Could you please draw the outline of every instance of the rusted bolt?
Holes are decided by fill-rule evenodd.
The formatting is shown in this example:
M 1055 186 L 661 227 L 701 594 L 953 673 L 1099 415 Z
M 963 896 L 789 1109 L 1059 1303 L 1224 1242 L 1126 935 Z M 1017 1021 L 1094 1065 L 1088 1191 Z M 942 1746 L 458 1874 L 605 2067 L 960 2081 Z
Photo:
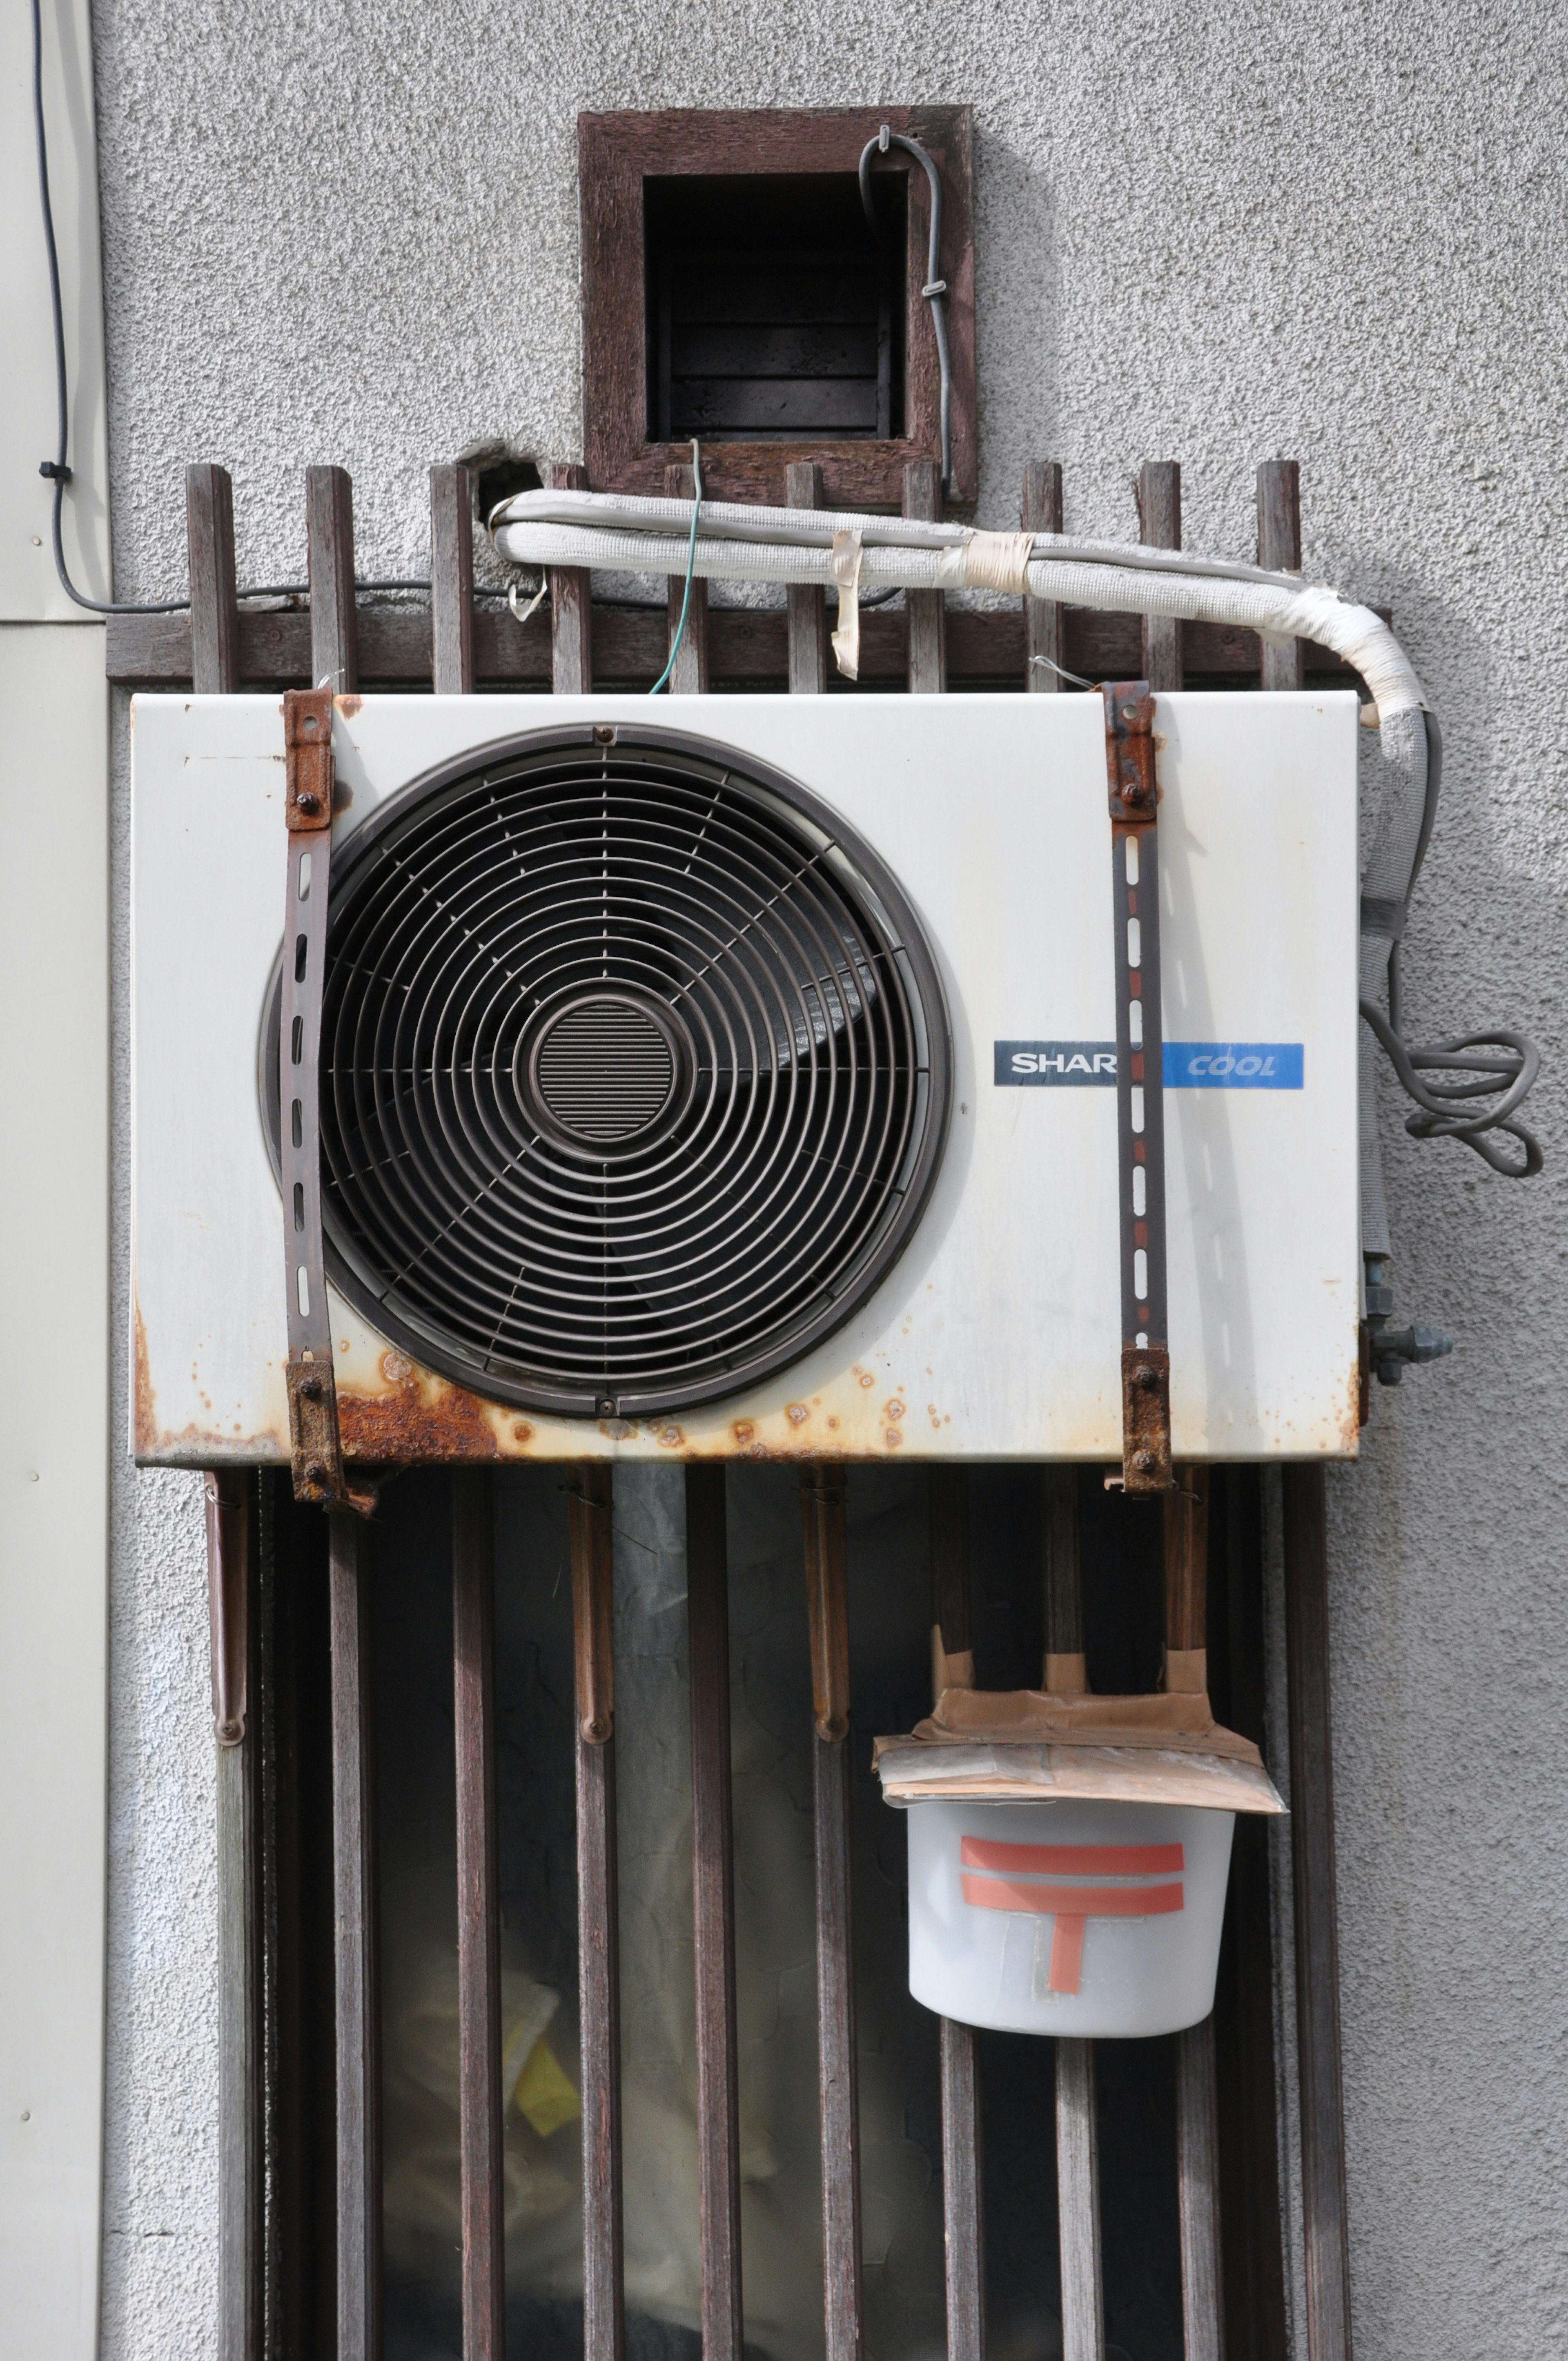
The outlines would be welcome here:
M 1139 1451 L 1134 1454 L 1132 1463 L 1134 1469 L 1142 1474 L 1146 1474 L 1151 1470 L 1155 1463 L 1152 1455 L 1146 1451 Z
M 316 1485 L 324 1484 L 326 1477 L 326 1470 L 323 1464 L 319 1461 L 313 1460 L 306 1463 L 304 1472 L 307 1481 Z
M 1133 1378 L 1135 1385 L 1141 1389 L 1152 1390 L 1157 1384 L 1157 1373 L 1152 1365 L 1141 1361 L 1134 1367 Z
M 323 1381 L 319 1377 L 310 1376 L 301 1380 L 300 1392 L 306 1399 L 313 1401 L 321 1399 L 323 1392 Z
M 313 815 L 320 807 L 320 800 L 314 792 L 308 790 L 300 792 L 296 799 L 298 809 L 309 815 Z
M 606 725 L 596 725 L 593 733 L 595 743 L 609 745 L 615 743 L 617 732 L 613 726 Z

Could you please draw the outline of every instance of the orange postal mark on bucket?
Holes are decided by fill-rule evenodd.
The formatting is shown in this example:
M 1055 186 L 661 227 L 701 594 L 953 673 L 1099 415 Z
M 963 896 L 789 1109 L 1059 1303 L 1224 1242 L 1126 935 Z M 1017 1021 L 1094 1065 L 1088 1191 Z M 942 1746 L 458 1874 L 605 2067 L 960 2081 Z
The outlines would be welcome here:
M 1042 1874 L 1144 1876 L 1184 1870 L 1182 1845 L 1036 1845 L 993 1842 L 965 1836 L 960 1842 L 962 1869 L 1025 1872 L 1025 1876 L 960 1876 L 963 1897 L 971 1906 L 1055 1916 L 1047 1989 L 1068 1995 L 1079 1992 L 1085 1922 L 1090 1916 L 1148 1916 L 1182 1911 L 1184 1903 L 1181 1884 L 1124 1886 L 1069 1886 L 1033 1882 Z

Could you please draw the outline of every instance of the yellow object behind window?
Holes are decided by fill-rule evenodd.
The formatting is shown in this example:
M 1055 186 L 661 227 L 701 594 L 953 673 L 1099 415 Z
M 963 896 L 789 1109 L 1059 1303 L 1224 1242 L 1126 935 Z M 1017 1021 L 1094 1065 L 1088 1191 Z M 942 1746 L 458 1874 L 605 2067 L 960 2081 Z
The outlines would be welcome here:
M 547 2137 L 580 2114 L 579 2097 L 546 2041 L 542 2038 L 533 2045 L 514 2086 L 513 2097 L 519 2111 L 540 2136 Z

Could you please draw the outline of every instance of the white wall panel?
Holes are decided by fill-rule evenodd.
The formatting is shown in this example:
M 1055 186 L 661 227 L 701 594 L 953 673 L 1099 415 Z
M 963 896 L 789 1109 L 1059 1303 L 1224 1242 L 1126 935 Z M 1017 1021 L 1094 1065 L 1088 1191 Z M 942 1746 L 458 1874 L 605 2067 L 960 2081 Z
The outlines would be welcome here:
M 0 1105 L 6 1109 L 0 1180 L 0 2348 L 5 2361 L 85 2361 L 96 2350 L 103 2090 L 108 1356 L 108 1130 L 107 708 L 101 631 L 70 626 L 0 625 L 0 796 L 6 839 L 0 881 Z

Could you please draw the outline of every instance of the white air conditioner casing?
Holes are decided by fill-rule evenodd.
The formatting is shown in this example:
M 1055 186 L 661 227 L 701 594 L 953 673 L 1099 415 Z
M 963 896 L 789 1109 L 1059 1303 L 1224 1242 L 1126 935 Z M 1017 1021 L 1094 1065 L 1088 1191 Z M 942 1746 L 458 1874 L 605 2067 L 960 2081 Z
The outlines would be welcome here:
M 674 729 L 799 782 L 880 854 L 918 915 L 940 972 L 951 1037 L 951 1118 L 928 1202 L 903 1252 L 866 1302 L 795 1365 L 739 1396 L 643 1419 L 565 1417 L 487 1400 L 423 1370 L 334 1293 L 339 1407 L 350 1455 L 410 1459 L 760 1456 L 1121 1459 L 1122 1428 L 1115 1090 L 1058 1070 L 1114 1038 L 1111 848 L 1102 701 L 1085 696 L 436 697 L 376 695 L 338 700 L 333 734 L 340 793 L 334 850 L 411 782 L 498 742 L 570 724 Z M 1182 694 L 1157 698 L 1169 1316 L 1173 1446 L 1177 1459 L 1236 1460 L 1353 1456 L 1358 1430 L 1356 697 L 1353 695 Z M 285 886 L 283 724 L 277 696 L 137 697 L 134 712 L 135 1295 L 134 1451 L 144 1463 L 288 1462 L 283 1218 L 258 1096 L 259 1041 L 280 949 Z

